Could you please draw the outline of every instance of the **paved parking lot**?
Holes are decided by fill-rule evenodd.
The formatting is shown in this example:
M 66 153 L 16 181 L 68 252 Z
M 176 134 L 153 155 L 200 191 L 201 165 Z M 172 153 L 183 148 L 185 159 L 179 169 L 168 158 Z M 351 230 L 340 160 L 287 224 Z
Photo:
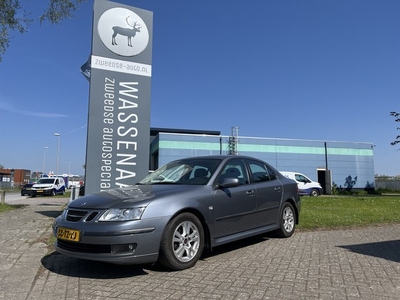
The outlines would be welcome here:
M 51 231 L 51 223 L 68 200 L 60 201 L 53 201 L 48 198 L 39 198 L 23 208 L 0 214 L 0 299 L 41 299 L 179 299 L 399 299 L 400 291 L 400 224 L 347 230 L 301 232 L 297 231 L 293 237 L 288 239 L 278 239 L 267 236 L 260 236 L 217 248 L 213 253 L 206 253 L 194 268 L 185 271 L 171 272 L 156 265 L 150 266 L 120 266 L 81 260 L 65 257 L 48 248 L 46 243 Z

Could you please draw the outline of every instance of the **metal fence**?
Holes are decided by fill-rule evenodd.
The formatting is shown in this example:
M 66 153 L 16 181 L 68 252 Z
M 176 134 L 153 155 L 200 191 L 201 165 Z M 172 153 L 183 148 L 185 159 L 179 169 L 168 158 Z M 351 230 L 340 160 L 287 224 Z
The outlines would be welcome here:
M 400 180 L 380 179 L 375 179 L 375 189 L 380 189 L 392 191 L 400 191 Z
M 0 182 L 0 189 L 18 189 L 22 187 L 25 183 L 21 182 Z
M 0 182 L 0 189 L 8 189 L 12 188 L 12 186 L 10 182 Z

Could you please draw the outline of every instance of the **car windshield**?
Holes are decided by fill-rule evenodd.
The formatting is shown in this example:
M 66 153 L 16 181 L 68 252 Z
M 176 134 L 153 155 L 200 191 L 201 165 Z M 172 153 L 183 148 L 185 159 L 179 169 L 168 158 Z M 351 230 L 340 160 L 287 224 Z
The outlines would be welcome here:
M 37 183 L 38 184 L 52 184 L 54 181 L 54 179 L 50 178 L 42 178 L 38 180 Z
M 172 162 L 162 167 L 151 173 L 138 183 L 146 185 L 151 184 L 178 184 L 201 185 L 205 185 L 213 174 L 221 160 L 222 159 L 196 159 L 191 158 Z

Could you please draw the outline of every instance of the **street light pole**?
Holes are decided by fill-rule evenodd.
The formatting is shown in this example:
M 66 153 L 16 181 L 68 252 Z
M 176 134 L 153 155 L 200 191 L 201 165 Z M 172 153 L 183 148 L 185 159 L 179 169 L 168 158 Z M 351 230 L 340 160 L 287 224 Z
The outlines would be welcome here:
M 58 140 L 57 150 L 57 154 L 56 169 L 56 176 L 58 176 L 58 172 L 59 160 L 60 142 L 60 134 L 58 133 L 54 133 L 54 136 L 56 136 Z
M 46 155 L 46 151 L 48 148 L 49 147 L 44 147 L 44 151 L 43 162 L 43 170 L 42 175 L 46 174 L 45 173 L 45 163 Z

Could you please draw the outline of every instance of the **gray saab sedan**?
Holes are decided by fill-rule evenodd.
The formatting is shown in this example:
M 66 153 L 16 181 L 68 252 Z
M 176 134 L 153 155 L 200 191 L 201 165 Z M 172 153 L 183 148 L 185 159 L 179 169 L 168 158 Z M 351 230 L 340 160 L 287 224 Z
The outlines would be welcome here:
M 180 270 L 192 267 L 199 260 L 204 247 L 211 248 L 258 234 L 274 231 L 281 237 L 291 237 L 299 221 L 300 199 L 296 182 L 285 177 L 267 163 L 254 158 L 243 156 L 227 156 L 221 155 L 186 158 L 169 163 L 150 174 L 134 186 L 126 188 L 107 190 L 73 200 L 53 224 L 53 231 L 57 241 L 55 246 L 59 253 L 76 258 L 120 264 L 146 264 L 158 262 L 171 270 Z

